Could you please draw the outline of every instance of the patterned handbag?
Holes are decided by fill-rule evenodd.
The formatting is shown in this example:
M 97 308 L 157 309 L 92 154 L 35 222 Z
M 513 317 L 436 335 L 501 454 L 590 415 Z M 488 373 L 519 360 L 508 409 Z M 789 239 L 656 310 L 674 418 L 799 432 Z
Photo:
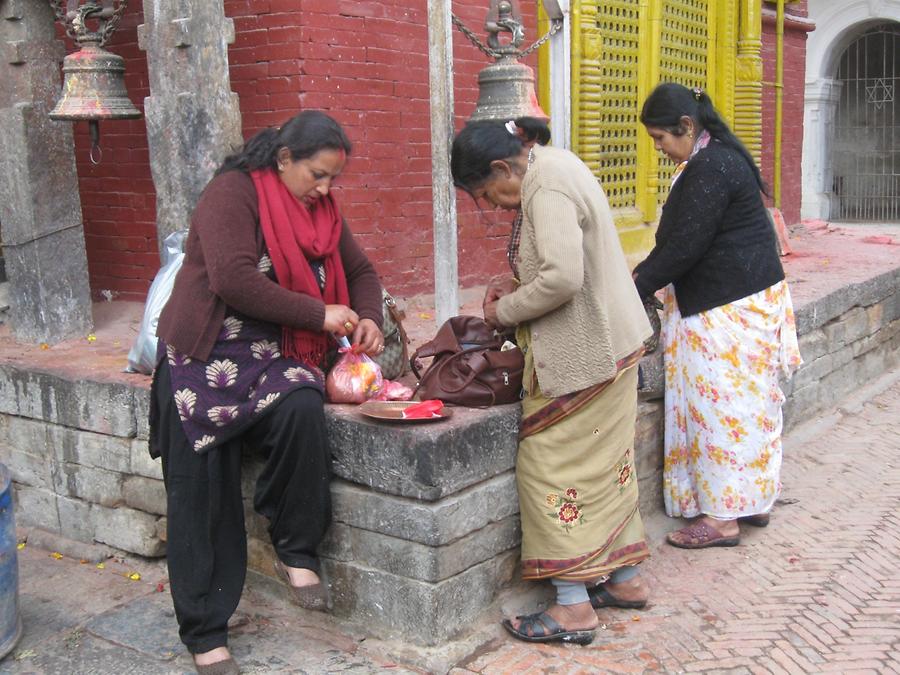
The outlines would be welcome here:
M 409 372 L 408 347 L 409 339 L 402 323 L 405 318 L 404 312 L 398 308 L 394 299 L 387 291 L 383 289 L 383 319 L 384 351 L 376 357 L 372 357 L 381 367 L 383 376 L 388 379 L 394 380 Z

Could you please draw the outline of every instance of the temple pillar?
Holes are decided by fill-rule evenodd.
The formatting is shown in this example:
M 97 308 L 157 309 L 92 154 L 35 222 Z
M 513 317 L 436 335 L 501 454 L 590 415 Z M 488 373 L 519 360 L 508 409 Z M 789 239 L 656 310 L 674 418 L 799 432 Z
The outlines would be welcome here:
M 6 269 L 10 285 L 10 325 L 15 338 L 25 341 L 51 344 L 92 331 L 90 290 L 71 122 L 52 121 L 48 116 L 60 92 L 60 62 L 64 54 L 63 44 L 56 39 L 53 11 L 49 3 L 29 0 L 0 0 L 0 220 Z
M 762 85 L 763 63 L 761 54 L 762 44 L 761 0 L 740 0 L 738 45 L 736 60 L 736 76 L 734 102 L 734 130 L 759 165 L 761 159 L 762 131 Z
M 139 45 L 147 54 L 150 94 L 144 101 L 151 169 L 156 193 L 158 245 L 161 251 L 166 236 L 175 231 L 188 228 L 191 213 L 201 193 L 226 155 L 238 149 L 243 143 L 238 96 L 231 91 L 227 49 L 235 37 L 233 21 L 225 16 L 222 0 L 143 0 L 144 23 L 137 28 Z

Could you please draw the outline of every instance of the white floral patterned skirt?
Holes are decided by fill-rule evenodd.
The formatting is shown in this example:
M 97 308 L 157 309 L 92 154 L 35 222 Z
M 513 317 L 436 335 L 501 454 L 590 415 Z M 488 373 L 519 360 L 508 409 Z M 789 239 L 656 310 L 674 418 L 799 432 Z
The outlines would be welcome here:
M 767 289 L 731 303 L 688 317 L 681 317 L 672 286 L 666 288 L 663 324 L 663 339 L 666 376 L 664 490 L 666 510 L 669 516 L 691 518 L 701 514 L 726 519 L 769 512 L 780 491 L 782 408 L 784 397 L 778 377 L 792 373 L 801 363 L 791 298 L 787 284 L 784 280 Z
M 291 391 L 305 386 L 323 391 L 324 377 L 322 369 L 282 356 L 280 349 L 281 327 L 234 313 L 228 313 L 208 360 L 203 362 L 185 356 L 170 346 L 165 349 L 171 376 L 172 392 L 185 433 L 195 451 L 204 452 L 238 435 L 275 407 Z

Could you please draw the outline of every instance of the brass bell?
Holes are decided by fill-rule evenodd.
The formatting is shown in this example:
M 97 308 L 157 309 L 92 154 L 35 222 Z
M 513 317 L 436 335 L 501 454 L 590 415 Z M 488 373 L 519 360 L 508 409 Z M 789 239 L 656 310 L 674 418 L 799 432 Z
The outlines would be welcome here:
M 485 26 L 488 36 L 488 51 L 497 61 L 481 70 L 478 77 L 479 95 L 471 120 L 496 119 L 508 120 L 524 116 L 529 116 L 545 120 L 549 119 L 539 105 L 535 91 L 535 81 L 533 69 L 517 60 L 522 54 L 518 48 L 524 40 L 524 31 L 520 13 L 512 0 L 492 0 Z M 512 36 L 507 44 L 502 44 L 498 36 L 502 33 L 508 33 Z
M 119 0 L 117 8 L 113 8 L 111 0 L 89 0 L 83 5 L 79 5 L 79 0 L 68 0 L 69 12 L 64 16 L 67 31 L 79 45 L 79 50 L 65 57 L 62 70 L 64 76 L 61 97 L 49 114 L 50 119 L 71 121 L 86 120 L 90 122 L 92 143 L 91 158 L 95 161 L 94 154 L 99 144 L 99 120 L 140 118 L 141 113 L 132 103 L 128 97 L 124 81 L 125 66 L 123 58 L 102 48 L 111 35 L 126 5 L 126 0 Z M 86 21 L 91 19 L 100 21 L 99 30 L 92 31 L 87 28 Z
M 124 58 L 103 49 L 95 42 L 87 42 L 78 51 L 65 57 L 63 67 L 64 80 L 61 97 L 49 115 L 53 120 L 98 120 L 139 118 L 142 114 L 132 103 L 128 97 L 124 82 Z

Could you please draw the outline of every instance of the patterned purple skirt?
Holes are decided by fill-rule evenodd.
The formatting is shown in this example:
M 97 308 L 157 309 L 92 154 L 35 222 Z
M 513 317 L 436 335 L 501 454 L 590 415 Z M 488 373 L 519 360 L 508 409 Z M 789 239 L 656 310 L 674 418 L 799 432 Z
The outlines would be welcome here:
M 165 345 L 165 353 L 171 373 L 172 392 L 186 436 L 196 452 L 204 452 L 238 435 L 266 414 L 292 391 L 304 387 L 311 387 L 323 393 L 325 375 L 320 368 L 281 356 L 280 348 L 281 327 L 229 311 L 207 362 L 203 362 L 184 355 L 169 345 Z M 160 339 L 160 351 L 164 345 Z

